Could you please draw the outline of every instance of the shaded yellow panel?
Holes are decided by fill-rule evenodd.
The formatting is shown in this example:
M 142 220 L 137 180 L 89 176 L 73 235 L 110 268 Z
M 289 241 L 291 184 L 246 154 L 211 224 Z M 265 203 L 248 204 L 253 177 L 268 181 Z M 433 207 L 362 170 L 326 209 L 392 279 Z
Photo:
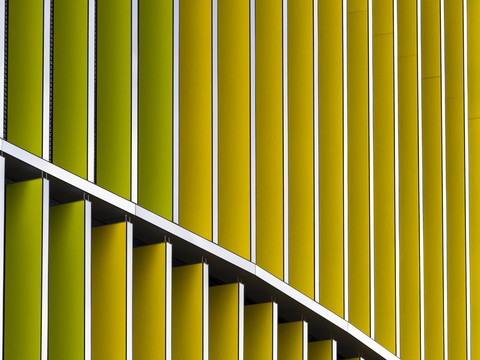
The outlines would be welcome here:
M 416 1 L 409 0 L 399 4 L 398 13 L 399 51 L 398 68 L 399 86 L 398 90 L 399 142 L 399 191 L 400 277 L 400 352 L 405 359 L 418 359 L 420 355 L 420 331 L 419 256 L 418 167 L 417 79 L 416 36 Z
M 126 355 L 126 222 L 110 225 L 101 226 L 92 229 L 92 261 L 91 266 L 92 282 L 92 360 L 111 359 L 124 359 Z
M 480 117 L 480 35 L 480 23 L 478 20 L 480 16 L 480 2 L 477 0 L 471 0 L 467 2 L 468 8 L 468 86 L 469 108 L 469 112 L 468 116 L 471 118 L 476 118 Z
M 218 156 L 219 166 L 219 197 L 218 202 L 219 212 L 218 217 L 219 244 L 224 247 L 245 258 L 250 259 L 250 49 L 250 41 L 249 0 L 225 0 L 218 3 L 218 53 L 219 129 L 219 152 Z
M 211 74 L 212 63 L 211 56 L 211 0 L 181 0 L 180 5 L 180 32 L 179 108 L 180 124 L 179 133 L 179 221 L 180 225 L 210 240 L 212 236 L 212 149 Z
M 425 324 L 425 360 L 431 360 L 443 358 L 443 272 L 442 211 L 441 126 L 441 100 L 440 77 L 423 79 L 422 87 L 423 93 L 423 177 L 424 185 L 423 189 L 424 253 Z
M 99 0 L 97 4 L 97 15 L 96 19 L 97 29 L 96 95 L 97 93 L 96 111 L 96 180 L 98 185 L 127 199 L 130 199 L 131 134 L 131 0 Z
M 53 64 L 53 139 L 52 159 L 54 163 L 84 178 L 87 178 L 87 127 L 88 63 L 88 0 L 57 0 L 54 5 Z
M 348 39 L 347 43 L 348 51 L 348 157 L 349 234 L 349 321 L 367 335 L 370 331 L 370 324 L 369 237 L 369 180 L 368 107 L 368 57 L 367 12 L 363 10 L 352 12 L 350 4 L 354 5 L 360 1 L 349 1 L 348 14 Z M 361 1 L 366 5 L 367 1 Z
M 337 360 L 337 353 L 334 358 L 333 354 L 332 341 L 330 340 L 326 340 L 324 341 L 317 341 L 308 343 L 308 360 Z
M 173 269 L 172 289 L 172 301 L 173 305 L 172 318 L 172 360 L 179 360 L 189 359 L 194 360 L 203 360 L 203 338 L 209 334 L 203 334 L 203 327 L 204 315 L 203 308 L 204 304 L 203 291 L 205 285 L 203 282 L 204 272 L 206 267 L 203 263 L 185 266 L 177 267 Z
M 264 303 L 245 306 L 245 335 L 244 356 L 245 360 L 273 360 L 273 324 L 278 320 L 273 318 L 273 303 Z
M 282 72 L 282 2 L 277 0 L 257 0 L 256 5 L 256 147 L 256 196 L 257 264 L 279 278 L 283 278 L 283 135 Z
M 393 63 L 393 24 L 392 20 L 393 10 L 393 2 L 374 0 L 373 5 L 373 33 L 378 35 L 373 35 L 373 109 L 374 185 L 375 279 L 375 340 L 392 352 L 395 352 L 395 242 L 394 155 L 394 104 Z
M 466 328 L 466 285 L 465 262 L 465 228 L 464 151 L 463 70 L 463 10 L 462 3 L 450 0 L 446 0 L 445 5 L 445 98 L 446 138 L 446 177 L 447 199 L 447 239 L 448 325 L 448 358 L 466 358 L 466 343 L 467 339 Z
M 229 284 L 227 285 L 215 286 L 209 288 L 209 359 L 213 360 L 238 359 L 240 346 L 244 346 L 239 341 L 239 307 L 244 305 L 239 302 L 239 284 Z
M 39 359 L 41 347 L 41 297 L 42 263 L 42 179 L 33 180 L 6 185 L 5 248 L 4 323 L 4 341 L 3 356 L 4 360 L 29 359 Z
M 8 141 L 38 156 L 42 156 L 42 85 L 43 73 L 42 69 L 43 63 L 43 2 L 36 0 L 25 0 L 8 2 L 8 66 L 7 129 L 7 137 Z
M 439 77 L 440 75 L 440 2 L 437 0 L 421 0 L 422 14 L 421 12 L 422 34 L 422 78 Z M 425 107 L 425 101 L 423 103 Z
M 318 0 L 318 20 L 319 61 L 318 65 L 319 77 L 318 81 L 319 91 L 319 210 L 319 260 L 320 266 L 319 273 L 320 303 L 340 316 L 344 316 L 344 295 L 343 220 L 343 106 L 342 27 L 342 5 L 340 1 Z
M 283 323 L 278 325 L 278 360 L 303 360 L 303 335 L 304 337 L 303 328 L 303 321 L 299 321 L 297 322 L 287 323 Z
M 478 359 L 480 356 L 480 222 L 476 221 L 470 221 L 470 254 L 471 298 L 471 343 L 472 359 Z M 471 219 L 478 219 L 480 216 L 480 119 L 476 118 L 469 121 L 469 156 L 470 192 L 470 215 Z
M 137 247 L 133 248 L 133 358 L 137 360 L 158 359 L 165 359 L 166 353 L 165 354 L 166 343 L 165 339 L 166 333 L 166 305 L 167 301 L 166 282 L 166 274 L 167 260 L 166 243 Z
M 140 205 L 172 221 L 173 202 L 173 98 L 173 0 L 139 0 L 138 69 L 138 201 Z
M 288 5 L 288 36 L 289 40 L 288 53 L 288 67 L 289 135 L 288 139 L 289 157 L 289 203 L 289 284 L 310 297 L 314 297 L 314 160 L 313 141 L 314 137 L 313 108 L 313 2 L 309 0 L 289 0 Z
M 84 360 L 84 329 L 85 315 L 84 311 L 85 303 L 85 218 L 85 202 L 81 201 L 51 207 L 49 217 L 50 222 L 49 229 L 49 282 L 48 286 L 49 294 L 49 331 L 48 335 L 49 345 L 49 359 L 56 360 L 70 359 L 75 360 Z

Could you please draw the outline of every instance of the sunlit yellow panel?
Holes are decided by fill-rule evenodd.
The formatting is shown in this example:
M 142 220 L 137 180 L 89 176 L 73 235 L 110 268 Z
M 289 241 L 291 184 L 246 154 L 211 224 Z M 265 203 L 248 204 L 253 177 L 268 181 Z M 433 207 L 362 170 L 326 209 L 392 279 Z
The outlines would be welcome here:
M 203 341 L 204 337 L 209 335 L 203 333 L 204 311 L 204 286 L 209 286 L 204 281 L 204 272 L 209 270 L 203 263 L 173 268 L 172 292 L 172 360 L 203 360 Z
M 181 0 L 180 8 L 179 81 L 179 218 L 180 225 L 203 237 L 211 240 L 212 236 L 212 124 L 211 69 L 212 65 L 211 28 L 211 0 Z
M 239 342 L 239 315 L 240 307 L 244 305 L 239 300 L 239 284 L 236 283 L 218 286 L 209 287 L 209 359 L 213 360 L 238 359 L 240 346 L 244 347 Z
M 331 340 L 327 340 L 323 341 L 316 341 L 308 343 L 308 360 L 337 360 L 337 354 L 333 354 L 333 348 Z
M 299 322 L 283 323 L 278 325 L 278 360 L 303 360 L 303 336 L 309 336 L 303 333 L 303 329 L 304 321 L 297 321 Z
M 282 61 L 282 2 L 277 0 L 257 0 L 256 5 L 256 146 L 256 218 L 257 264 L 279 278 L 283 279 L 283 154 L 283 144 Z
M 443 358 L 444 339 L 443 314 L 443 267 L 442 234 L 442 184 L 441 121 L 441 90 L 440 67 L 440 3 L 435 0 L 422 0 L 422 100 L 423 144 L 423 196 L 424 246 L 425 336 L 425 360 L 433 360 Z
M 343 76 L 342 58 L 343 54 L 342 45 L 342 5 L 340 1 L 318 0 L 318 39 L 319 103 L 319 229 L 319 261 L 320 265 L 319 274 L 320 303 L 343 318 L 344 312 L 344 281 L 343 204 Z
M 218 217 L 219 244 L 224 247 L 245 258 L 250 259 L 250 49 L 250 33 L 249 0 L 228 0 L 218 2 L 218 56 L 219 126 L 218 132 L 219 152 L 218 156 L 219 166 L 219 197 L 218 202 L 219 212 Z
M 314 188 L 313 109 L 313 3 L 309 0 L 289 0 L 288 5 L 288 36 L 289 40 L 288 53 L 288 72 L 289 130 L 288 134 L 289 164 L 288 168 L 289 180 L 289 284 L 310 297 L 314 298 Z
M 3 356 L 4 360 L 29 359 L 39 359 L 41 350 L 41 325 L 42 251 L 42 179 L 34 180 L 6 185 L 5 220 L 5 261 L 4 306 L 4 335 Z
M 264 303 L 245 306 L 245 335 L 244 360 L 273 360 L 273 324 L 276 323 L 277 319 L 273 319 L 273 303 Z
M 43 2 L 36 0 L 27 0 L 23 1 L 11 1 L 5 9 L 8 10 L 8 49 L 7 56 L 8 60 L 7 105 L 7 137 L 8 141 L 38 156 L 42 156 L 42 111 L 43 47 Z
M 373 0 L 373 7 L 373 121 L 374 194 L 375 283 L 375 340 L 391 351 L 395 352 L 395 241 L 394 154 L 394 99 L 393 68 L 393 1 Z
M 126 222 L 110 225 L 101 226 L 92 229 L 91 267 L 92 281 L 92 306 L 92 340 L 91 344 L 92 360 L 111 359 L 124 359 L 126 355 Z
M 370 268 L 369 255 L 369 176 L 368 91 L 368 44 L 367 21 L 367 1 L 352 0 L 348 2 L 348 38 L 347 42 L 348 52 L 348 166 L 349 241 L 349 321 L 366 334 L 370 334 L 370 289 L 369 272 Z
M 137 247 L 133 248 L 133 358 L 137 360 L 160 359 L 165 359 L 166 336 L 166 313 L 167 293 L 166 289 L 167 259 L 166 243 Z
M 446 131 L 446 177 L 447 199 L 447 246 L 448 318 L 448 358 L 466 358 L 466 343 L 467 339 L 466 328 L 466 285 L 465 262 L 465 221 L 464 160 L 464 146 L 463 75 L 463 10 L 462 3 L 449 0 L 445 2 L 445 105 Z

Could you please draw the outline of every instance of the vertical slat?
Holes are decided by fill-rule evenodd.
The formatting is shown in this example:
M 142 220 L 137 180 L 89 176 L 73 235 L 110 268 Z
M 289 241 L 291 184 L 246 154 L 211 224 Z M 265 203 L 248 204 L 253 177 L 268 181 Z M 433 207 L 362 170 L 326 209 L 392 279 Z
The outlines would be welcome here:
M 49 205 L 50 201 L 49 194 L 49 180 L 44 177 L 43 182 L 42 227 L 42 306 L 42 314 L 41 349 L 41 360 L 48 360 L 48 284 L 49 240 Z
M 133 279 L 133 225 L 131 222 L 127 222 L 126 237 L 126 360 L 132 360 L 133 356 L 132 348 L 133 342 L 133 329 L 132 325 L 133 315 L 133 287 L 132 289 Z
M 42 134 L 42 158 L 45 160 L 50 161 L 50 38 L 51 0 L 43 0 L 44 7 L 43 18 L 43 89 Z
M 218 212 L 219 206 L 218 200 L 219 196 L 219 180 L 218 176 L 219 158 L 218 150 L 219 152 L 218 137 L 219 133 L 218 128 L 218 0 L 212 0 L 212 218 L 212 241 L 218 245 L 218 230 L 219 222 L 218 218 L 219 214 Z
M 244 298 L 245 300 L 244 291 L 244 284 L 239 283 L 238 294 L 238 360 L 244 360 L 244 331 L 245 327 L 244 320 Z
M 283 55 L 283 251 L 283 279 L 287 284 L 289 281 L 289 201 L 289 195 L 288 186 L 289 182 L 288 161 L 288 146 L 289 142 L 288 129 L 288 113 L 289 109 L 288 104 L 288 0 L 282 0 L 282 13 Z
M 375 340 L 375 222 L 374 199 L 375 195 L 374 188 L 374 113 L 373 76 L 373 15 L 373 0 L 367 0 L 367 7 L 368 39 L 368 138 L 369 158 L 368 162 L 369 170 L 369 240 L 370 282 L 370 336 Z
M 85 349 L 84 347 L 85 360 L 91 360 L 91 330 L 92 314 L 91 310 L 92 306 L 91 301 L 91 267 L 92 263 L 91 252 L 91 239 L 92 217 L 92 203 L 88 199 L 85 203 L 85 273 L 85 290 L 84 294 L 85 298 L 85 335 Z
M 179 0 L 173 0 L 173 222 L 177 224 L 179 223 Z
M 319 22 L 318 15 L 318 0 L 313 0 L 313 80 L 314 128 L 313 127 L 314 135 L 314 190 L 313 194 L 314 198 L 314 300 L 320 303 L 320 228 L 319 230 L 320 223 L 319 218 L 320 214 L 319 193 L 320 195 L 319 176 L 319 68 L 319 53 L 318 48 L 319 44 L 318 33 Z
M 302 321 L 302 346 L 302 359 L 304 360 L 308 360 L 308 324 L 306 321 Z
M 131 0 L 131 171 L 131 191 L 130 198 L 133 203 L 138 203 L 138 149 L 138 145 L 138 131 L 139 127 L 138 120 L 138 92 L 139 84 L 138 79 L 139 73 L 138 61 L 139 31 L 138 0 Z
M 256 30 L 255 26 L 256 6 L 256 0 L 250 0 L 250 212 L 250 232 L 251 247 L 250 260 L 254 263 L 256 263 L 256 60 Z
M 170 243 L 166 243 L 166 288 L 165 311 L 166 316 L 165 321 L 165 360 L 172 360 L 172 265 L 172 246 Z
M 278 305 L 275 301 L 272 304 L 272 329 L 273 327 L 272 336 L 273 334 L 272 341 L 272 360 L 278 360 Z
M 204 263 L 202 264 L 203 292 L 202 300 L 203 302 L 203 360 L 209 360 L 209 269 L 208 264 Z
M 95 155 L 96 111 L 95 107 L 96 87 L 96 38 L 96 0 L 88 0 L 88 118 L 87 133 L 88 131 L 87 140 L 87 179 L 91 182 L 95 182 L 95 161 L 96 153 Z

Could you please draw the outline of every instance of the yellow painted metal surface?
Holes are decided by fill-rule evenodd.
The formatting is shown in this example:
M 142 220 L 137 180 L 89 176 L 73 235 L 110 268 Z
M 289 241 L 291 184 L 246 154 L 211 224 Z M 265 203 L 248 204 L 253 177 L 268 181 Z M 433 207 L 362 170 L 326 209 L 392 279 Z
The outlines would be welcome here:
M 164 243 L 138 247 L 133 248 L 133 358 L 137 360 L 158 359 L 165 359 L 166 339 L 166 304 L 167 300 L 166 285 L 166 268 L 167 264 L 166 245 Z
M 257 0 L 256 5 L 256 146 L 256 188 L 257 264 L 279 278 L 283 279 L 283 150 L 283 137 L 282 70 L 282 2 L 277 0 Z
M 273 303 L 264 303 L 245 306 L 245 335 L 244 360 L 273 360 Z
M 248 0 L 226 0 L 218 2 L 218 92 L 219 152 L 218 156 L 219 166 L 219 176 L 218 181 L 219 191 L 218 208 L 219 244 L 224 247 L 245 258 L 250 259 L 250 48 L 250 20 L 249 13 L 250 9 Z
M 41 348 L 41 308 L 42 256 L 42 179 L 33 180 L 6 185 L 5 252 L 4 317 L 4 335 L 3 356 L 4 360 L 29 359 L 39 359 Z
M 49 319 L 48 345 L 49 359 L 56 360 L 68 359 L 77 360 L 84 360 L 85 301 L 85 201 L 80 201 L 51 207 L 49 217 L 50 222 L 49 229 L 49 282 L 48 286 L 49 294 Z
M 334 359 L 332 352 L 332 340 L 327 340 L 323 341 L 316 341 L 308 343 L 308 360 L 329 360 L 336 359 L 336 353 Z
M 96 111 L 96 180 L 97 184 L 127 199 L 130 199 L 131 135 L 131 0 L 99 0 L 97 4 L 97 51 L 96 92 L 97 96 Z
M 91 268 L 92 280 L 91 284 L 92 298 L 92 329 L 92 341 L 91 346 L 92 360 L 111 359 L 125 359 L 126 353 L 126 222 L 92 228 Z
M 173 79 L 173 1 L 139 0 L 139 21 L 138 88 L 138 204 L 172 221 L 173 205 Z
M 395 239 L 394 152 L 394 104 L 393 61 L 393 1 L 374 0 L 372 9 L 373 51 L 373 109 L 374 201 L 375 296 L 375 340 L 394 353 L 395 347 Z
M 289 164 L 288 168 L 289 178 L 289 284 L 311 298 L 314 297 L 314 160 L 313 142 L 314 138 L 313 99 L 313 2 L 308 0 L 289 0 L 288 5 L 288 36 L 289 40 L 288 53 L 288 72 L 289 130 L 288 134 Z
M 320 267 L 319 273 L 320 303 L 338 315 L 344 317 L 344 289 L 343 202 L 343 75 L 342 58 L 343 54 L 342 45 L 342 5 L 340 1 L 318 0 L 318 7 L 318 53 L 319 119 L 319 247 L 320 251 L 319 258 Z
M 440 3 L 435 0 L 422 0 L 422 94 L 423 102 L 422 106 L 423 138 L 423 185 L 424 259 L 425 317 L 425 360 L 432 360 L 443 358 L 444 341 L 443 336 L 443 276 L 442 231 L 442 209 L 441 120 L 440 48 Z
M 88 53 L 88 0 L 57 0 L 54 5 L 53 64 L 53 134 L 56 134 L 52 138 L 53 142 L 52 157 L 54 163 L 84 178 L 87 178 L 87 113 Z
M 239 360 L 239 348 L 244 345 L 239 343 L 239 306 L 244 306 L 239 303 L 239 285 L 238 283 L 209 287 L 209 359 L 214 360 L 225 360 L 229 359 L 234 360 Z
M 212 150 L 211 69 L 212 65 L 211 54 L 211 0 L 182 0 L 180 4 L 180 33 L 179 108 L 180 123 L 179 146 L 179 217 L 180 225 L 208 239 L 212 239 Z
M 43 71 L 42 67 L 43 61 L 43 2 L 36 0 L 26 0 L 8 2 L 8 79 L 7 118 L 8 125 L 7 130 L 7 139 L 12 143 L 38 156 L 42 156 L 42 83 Z
M 303 360 L 303 321 L 297 321 L 299 322 L 283 323 L 278 325 L 278 360 Z
M 472 359 L 476 359 L 480 358 L 480 260 L 480 222 L 475 220 L 480 218 L 480 36 L 479 38 L 480 31 L 478 19 L 480 15 L 480 2 L 477 0 L 470 0 L 468 3 L 468 85 L 469 107 L 469 142 L 470 206 L 470 270 L 471 292 L 471 343 Z
M 366 334 L 370 334 L 370 326 L 369 235 L 369 187 L 368 138 L 368 43 L 367 20 L 367 0 L 348 0 L 348 38 L 347 43 L 348 51 L 348 173 L 349 239 L 349 321 Z
M 466 343 L 467 339 L 466 328 L 466 286 L 465 263 L 465 227 L 464 152 L 463 70 L 463 4 L 457 1 L 447 0 L 445 4 L 445 87 L 446 149 L 447 224 L 447 237 L 448 327 L 448 358 L 467 358 Z
M 399 169 L 399 211 L 400 281 L 400 353 L 404 359 L 418 359 L 420 355 L 420 322 L 419 267 L 420 262 L 419 253 L 418 172 L 417 74 L 417 64 L 416 1 L 410 0 L 398 3 L 398 73 L 399 81 L 398 85 Z
M 177 267 L 173 269 L 172 290 L 172 301 L 173 305 L 172 314 L 172 360 L 178 360 L 190 359 L 193 360 L 203 360 L 203 338 L 209 334 L 203 334 L 203 285 L 203 264 L 195 264 L 186 266 Z

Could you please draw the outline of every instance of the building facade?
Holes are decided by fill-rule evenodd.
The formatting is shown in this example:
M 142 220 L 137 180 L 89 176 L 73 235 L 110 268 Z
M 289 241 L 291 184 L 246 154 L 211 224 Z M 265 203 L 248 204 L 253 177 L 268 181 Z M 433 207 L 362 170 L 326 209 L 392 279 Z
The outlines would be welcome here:
M 4 125 L 0 141 L 0 252 L 3 299 L 0 326 L 4 359 L 134 359 L 288 359 L 317 360 L 354 358 L 395 360 L 480 359 L 480 123 L 480 0 L 6 0 L 0 4 L 3 38 Z

